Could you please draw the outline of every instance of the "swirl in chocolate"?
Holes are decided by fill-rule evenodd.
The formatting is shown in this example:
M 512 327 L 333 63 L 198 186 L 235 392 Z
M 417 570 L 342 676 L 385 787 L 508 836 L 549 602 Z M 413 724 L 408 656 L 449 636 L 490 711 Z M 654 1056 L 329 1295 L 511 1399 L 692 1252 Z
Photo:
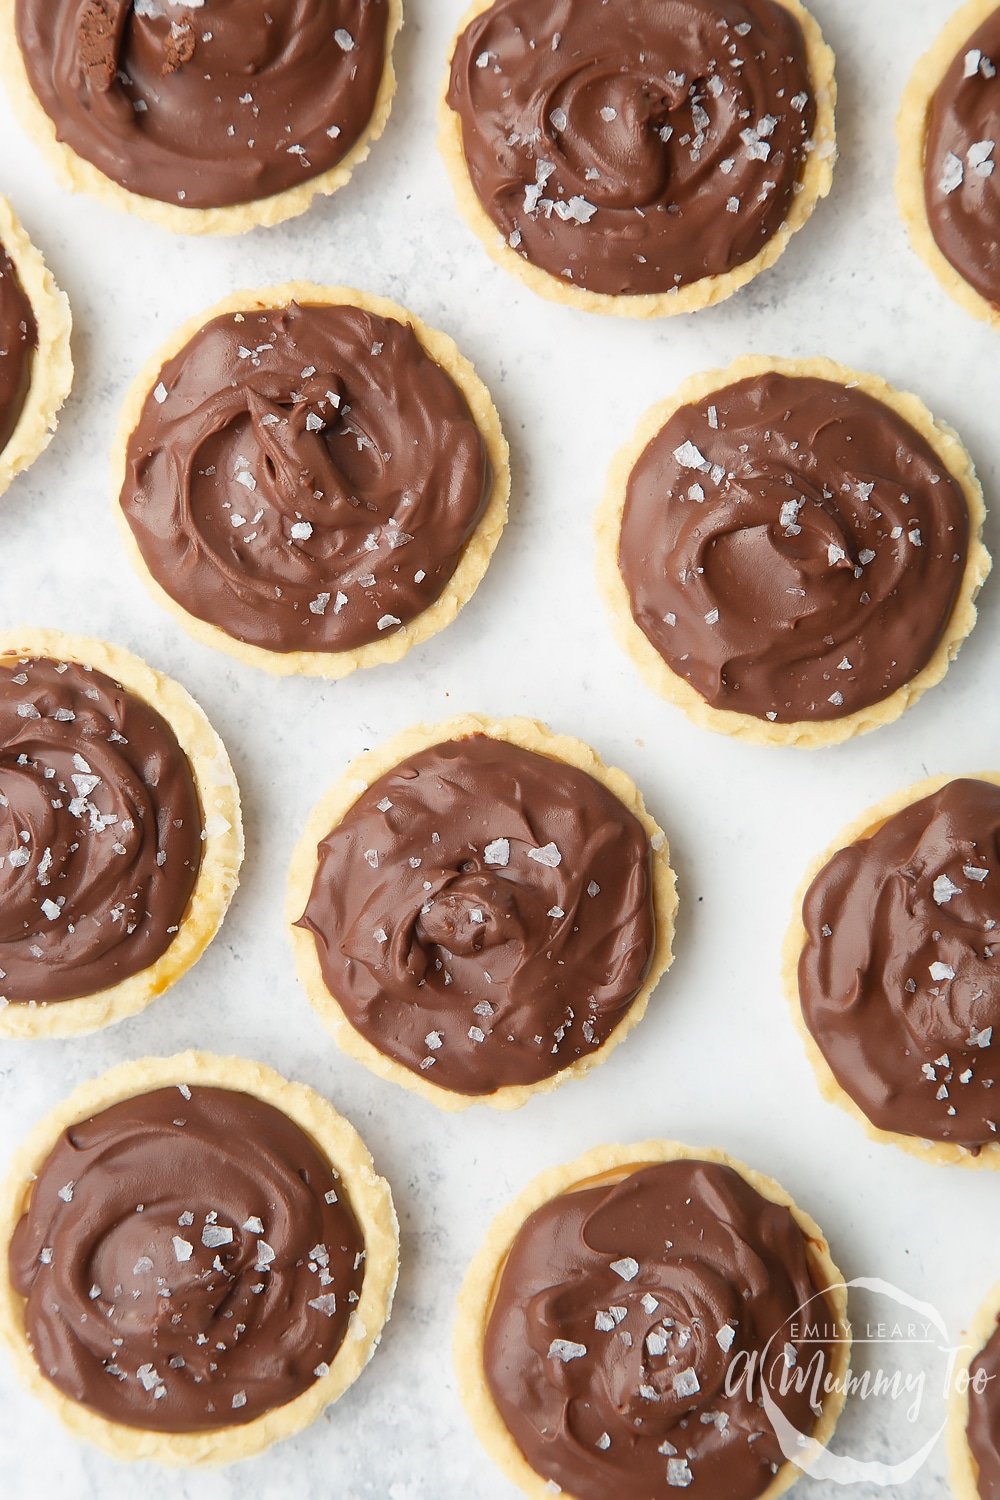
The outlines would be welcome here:
M 804 1020 L 841 1087 L 879 1129 L 934 1141 L 957 1143 L 976 1151 L 998 1137 L 1000 1067 L 1000 786 L 963 778 L 912 804 L 834 856 L 815 878 L 802 904 L 806 939 L 799 961 L 799 986 Z
M 763 1383 L 785 1418 L 802 1433 L 812 1433 L 818 1414 L 809 1403 L 828 1372 L 836 1321 L 810 1270 L 807 1239 L 789 1210 L 763 1197 L 730 1166 L 700 1160 L 677 1160 L 627 1169 L 553 1198 L 527 1218 L 513 1242 L 495 1292 L 484 1341 L 484 1369 L 491 1395 L 518 1448 L 533 1469 L 579 1500 L 667 1495 L 676 1487 L 727 1500 L 753 1500 L 767 1489 L 785 1459 L 759 1400 Z M 824 1331 L 817 1340 L 803 1340 L 806 1319 Z
M 391 635 L 440 598 L 487 506 L 493 477 L 485 443 L 459 387 L 422 347 L 412 327 L 353 306 L 294 304 L 219 317 L 205 325 L 162 369 L 129 441 L 120 502 L 152 577 L 189 613 L 243 642 L 274 652 L 350 650 Z
M 925 153 L 925 200 L 932 234 L 941 252 L 961 277 L 994 306 L 1000 306 L 1000 61 L 1000 5 L 969 38 L 951 64 L 936 91 L 930 108 Z
M 143 196 L 193 209 L 220 207 L 270 197 L 335 167 L 358 141 L 372 117 L 385 63 L 389 9 L 387 0 L 214 0 L 209 7 L 177 0 L 16 0 L 16 33 L 31 86 L 54 125 L 57 138 L 122 187 Z
M 464 157 L 477 198 L 508 243 L 522 258 L 576 287 L 611 295 L 661 293 L 732 270 L 754 258 L 785 221 L 806 159 L 817 113 L 799 20 L 775 0 L 676 0 L 668 6 L 653 0 L 554 0 L 496 0 L 464 29 L 451 65 L 448 105 L 460 116 Z
M 36 322 L 31 305 L 19 281 L 16 268 L 4 248 L 0 243 L 0 454 L 9 442 L 23 410 L 30 386 L 38 338 Z
M 320 844 L 317 874 L 300 926 L 313 933 L 324 981 L 354 1027 L 382 1053 L 452 1092 L 475 1096 L 547 1079 L 601 1046 L 629 1011 L 648 972 L 655 941 L 650 849 L 644 827 L 610 791 L 583 771 L 509 742 L 478 735 L 418 751 L 373 784 Z
M 979 1500 L 1000 1500 L 1000 1364 L 1000 1327 L 998 1327 L 970 1365 L 969 1408 L 967 1435 L 970 1449 L 978 1470 L 977 1483 Z
M 687 681 L 710 706 L 775 722 L 837 720 L 886 698 L 926 667 L 943 637 L 963 576 L 969 537 L 969 513 L 963 490 L 923 436 L 889 407 L 857 387 L 771 371 L 728 386 L 674 412 L 635 463 L 628 481 L 618 560 L 636 623 L 673 672 Z
M 23 1322 L 40 1371 L 65 1395 L 117 1423 L 164 1432 L 193 1432 L 246 1423 L 292 1400 L 324 1373 L 344 1339 L 363 1278 L 364 1241 L 336 1173 L 298 1126 L 271 1105 L 241 1092 L 182 1084 L 125 1100 L 66 1130 L 37 1175 L 29 1205 L 12 1238 L 8 1262 L 14 1287 L 26 1301 Z
M 101 673 L 79 664 L 7 658 L 0 662 L 0 995 L 10 1004 L 58 1002 L 98 993 L 150 967 L 166 952 L 183 919 L 198 874 L 202 852 L 202 814 L 190 766 L 169 725 L 156 710 Z

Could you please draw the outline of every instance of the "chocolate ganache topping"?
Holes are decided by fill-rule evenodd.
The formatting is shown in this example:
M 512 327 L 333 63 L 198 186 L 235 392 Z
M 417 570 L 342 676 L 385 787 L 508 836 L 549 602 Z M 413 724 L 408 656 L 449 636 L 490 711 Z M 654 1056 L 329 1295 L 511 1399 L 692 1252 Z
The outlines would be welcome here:
M 817 112 L 799 20 L 775 0 L 671 0 L 622 0 L 611 6 L 603 0 L 495 0 L 461 34 L 452 61 L 448 103 L 460 117 L 464 156 L 474 190 L 487 214 L 517 254 L 558 278 L 589 291 L 613 295 L 663 293 L 737 268 L 755 257 L 785 222 L 810 146 Z
M 389 17 L 388 0 L 210 0 L 57 0 L 16 0 L 16 35 L 32 88 L 55 127 L 57 138 L 121 186 L 142 196 L 195 209 L 219 207 L 272 196 L 333 168 L 349 153 L 371 120 L 384 67 Z
M 972 1454 L 978 1469 L 978 1493 L 981 1500 L 1000 1500 L 1000 1372 L 1000 1326 L 970 1365 L 969 1410 L 967 1437 Z
M 324 981 L 354 1027 L 382 1053 L 444 1088 L 466 1095 L 486 1095 L 506 1085 L 530 1085 L 548 1078 L 601 1046 L 629 1011 L 647 975 L 653 952 L 655 926 L 649 841 L 641 824 L 610 791 L 581 770 L 508 742 L 478 735 L 419 751 L 375 782 L 320 844 L 317 874 L 300 926 L 313 933 Z
M 857 387 L 772 371 L 734 383 L 674 412 L 637 460 L 628 481 L 618 560 L 636 623 L 673 672 L 687 681 L 710 706 L 780 722 L 837 720 L 889 696 L 927 665 L 945 633 L 963 576 L 969 538 L 969 514 L 964 492 L 924 437 L 886 405 Z
M 0 243 L 0 453 L 6 447 L 20 418 L 30 386 L 38 338 L 36 322 L 30 302 L 22 288 L 15 267 L 4 247 Z
M 25 1330 L 40 1370 L 63 1394 L 118 1423 L 165 1432 L 193 1432 L 245 1423 L 297 1397 L 325 1372 L 343 1340 L 363 1279 L 364 1242 L 335 1172 L 302 1130 L 275 1107 L 242 1092 L 181 1084 L 125 1100 L 66 1130 L 38 1174 L 27 1211 L 15 1230 L 8 1255 L 13 1286 L 24 1299 Z
M 292 305 L 221 316 L 208 323 L 162 369 L 129 442 L 120 502 L 151 575 L 185 610 L 241 641 L 273 652 L 349 650 L 380 639 L 417 617 L 440 597 L 487 505 L 493 477 L 485 443 L 459 387 L 422 347 L 412 327 L 354 306 Z
M 153 965 L 170 946 L 192 895 L 202 856 L 202 814 L 190 766 L 169 725 L 156 710 L 101 673 L 75 663 L 7 658 L 0 660 L 0 996 L 10 1004 L 60 1002 L 97 993 Z
M 1000 1014 L 1000 786 L 963 778 L 902 809 L 871 834 L 835 854 L 812 883 L 802 907 L 807 938 L 799 960 L 799 985 L 804 1019 L 840 1085 L 878 1128 L 930 1140 L 957 1143 L 975 1151 L 997 1138 Z
M 972 35 L 951 64 L 934 95 L 930 111 L 925 152 L 925 197 L 930 227 L 938 247 L 956 271 L 992 304 L 1000 304 L 1000 127 L 1000 5 Z
M 484 1370 L 492 1397 L 516 1445 L 534 1470 L 580 1500 L 642 1500 L 683 1487 L 708 1500 L 753 1500 L 767 1489 L 785 1458 L 759 1399 L 763 1384 L 783 1416 L 805 1435 L 813 1432 L 819 1413 L 810 1399 L 822 1399 L 822 1377 L 828 1370 L 837 1321 L 811 1274 L 803 1232 L 788 1209 L 768 1201 L 727 1165 L 695 1159 L 646 1165 L 553 1198 L 529 1217 L 516 1236 L 496 1288 L 484 1342 Z M 823 1330 L 821 1338 L 803 1340 L 805 1321 Z

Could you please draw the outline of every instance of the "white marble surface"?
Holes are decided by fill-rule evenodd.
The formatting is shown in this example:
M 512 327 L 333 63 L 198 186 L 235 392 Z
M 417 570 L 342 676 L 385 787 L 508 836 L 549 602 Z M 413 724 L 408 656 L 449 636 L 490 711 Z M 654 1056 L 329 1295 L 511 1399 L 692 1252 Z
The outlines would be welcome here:
M 360 1127 L 395 1190 L 404 1238 L 397 1310 L 373 1364 L 350 1394 L 309 1432 L 246 1466 L 209 1475 L 125 1471 L 71 1439 L 0 1370 L 0 1490 L 6 1499 L 107 1497 L 139 1484 L 150 1500 L 220 1500 L 248 1496 L 303 1500 L 501 1500 L 513 1493 L 480 1453 L 461 1412 L 449 1352 L 453 1291 L 493 1212 L 536 1171 L 602 1141 L 664 1134 L 722 1146 L 780 1179 L 823 1225 L 847 1274 L 880 1275 L 938 1306 L 956 1336 L 999 1271 L 995 1181 L 927 1166 L 869 1142 L 852 1122 L 819 1098 L 779 990 L 778 955 L 791 897 L 805 862 L 866 804 L 925 774 L 998 767 L 998 581 L 985 592 L 979 626 L 946 681 L 896 726 L 826 754 L 756 749 L 704 733 L 648 693 L 614 645 L 593 584 L 591 518 L 609 458 L 644 409 L 689 373 L 749 351 L 829 355 L 913 387 L 967 438 L 990 498 L 998 489 L 998 339 L 950 304 L 908 247 L 892 201 L 893 115 L 906 75 L 952 9 L 949 0 L 815 0 L 815 9 L 839 57 L 841 158 L 833 194 L 776 268 L 718 310 L 650 326 L 591 319 L 537 300 L 492 265 L 457 217 L 434 144 L 433 109 L 448 37 L 465 0 L 411 0 L 398 54 L 401 85 L 387 133 L 350 187 L 297 222 L 236 241 L 186 242 L 61 192 L 0 97 L 0 180 L 73 301 L 77 382 L 51 450 L 3 501 L 0 629 L 27 621 L 118 640 L 178 677 L 201 701 L 228 743 L 243 788 L 249 844 L 243 882 L 221 936 L 197 968 L 139 1018 L 83 1041 L 0 1045 L 0 1153 L 77 1082 L 123 1059 L 197 1046 L 257 1057 L 323 1091 Z M 333 684 L 271 680 L 194 644 L 150 602 L 125 560 L 113 524 L 107 449 L 128 379 L 174 325 L 233 289 L 295 276 L 356 284 L 395 298 L 455 335 L 493 389 L 513 447 L 513 518 L 483 587 L 453 626 L 401 664 Z M 682 898 L 676 961 L 637 1034 L 595 1075 L 508 1117 L 481 1110 L 456 1120 L 375 1079 L 337 1053 L 298 989 L 280 916 L 285 865 L 308 807 L 352 755 L 409 723 L 467 709 L 534 714 L 587 739 L 636 778 L 673 844 Z M 847 1419 L 851 1452 L 888 1457 L 882 1411 L 870 1404 Z M 941 1447 L 900 1495 L 929 1500 L 946 1490 Z M 806 1480 L 801 1500 L 834 1492 Z

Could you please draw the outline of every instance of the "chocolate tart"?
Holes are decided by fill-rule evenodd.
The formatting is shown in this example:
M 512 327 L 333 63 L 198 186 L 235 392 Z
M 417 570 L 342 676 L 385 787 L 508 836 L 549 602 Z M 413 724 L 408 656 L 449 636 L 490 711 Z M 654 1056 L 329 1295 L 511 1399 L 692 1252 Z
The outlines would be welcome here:
M 796 361 L 748 355 L 725 370 L 696 375 L 642 418 L 637 432 L 614 459 L 596 522 L 598 576 L 618 636 L 649 684 L 701 726 L 759 743 L 816 747 L 836 743 L 895 720 L 944 674 L 977 619 L 974 600 L 991 567 L 981 536 L 986 509 L 971 459 L 955 434 L 933 418 L 918 397 L 897 391 L 880 379 L 819 358 Z
M 451 622 L 481 581 L 506 521 L 510 479 L 507 445 L 489 392 L 451 340 L 392 302 L 356 290 L 294 283 L 235 294 L 179 329 L 139 375 L 125 401 L 113 458 L 114 484 L 127 552 L 154 596 L 198 640 L 272 673 L 343 677 L 356 669 L 397 660 Z
M 57 416 L 69 392 L 73 376 L 70 346 L 71 316 L 67 298 L 56 285 L 41 256 L 19 222 L 9 201 L 0 195 L 0 418 L 0 496 L 18 474 L 27 469 L 48 445 L 56 428 Z
M 532 720 L 464 716 L 437 726 L 412 728 L 355 760 L 310 816 L 290 869 L 287 912 L 298 971 L 309 999 L 343 1050 L 376 1073 L 453 1112 L 477 1102 L 508 1110 L 598 1066 L 639 1022 L 658 981 L 670 963 L 677 898 L 666 841 L 629 777 L 604 765 L 593 750 Z
M 995 0 L 969 0 L 953 14 L 928 52 L 919 62 L 904 93 L 897 124 L 899 154 L 896 185 L 900 210 L 915 250 L 934 273 L 944 290 L 969 313 L 1000 330 L 1000 7 Z
M 680 0 L 658 13 L 642 0 L 605 7 L 602 0 L 475 0 L 455 34 L 439 112 L 439 144 L 461 211 L 493 259 L 540 295 L 595 313 L 648 318 L 694 311 L 725 299 L 775 262 L 830 188 L 835 157 L 835 62 L 815 20 L 798 0 Z
M 998 1143 L 1000 1056 L 1000 939 L 995 950 L 990 939 L 1000 917 L 1000 774 L 990 772 L 968 778 L 933 777 L 884 800 L 847 827 L 810 869 L 797 898 L 784 949 L 784 976 L 794 1016 L 823 1096 L 848 1111 L 872 1137 L 933 1162 L 991 1169 L 1000 1166 Z
M 967 1334 L 954 1367 L 948 1414 L 947 1443 L 949 1455 L 951 1484 L 955 1500 L 997 1500 L 1000 1495 L 1000 1314 L 1000 1286 L 995 1286 L 979 1309 Z
M 63 186 L 182 234 L 237 234 L 259 225 L 274 225 L 305 212 L 318 194 L 328 195 L 345 185 L 385 127 L 396 87 L 391 48 L 402 20 L 401 0 L 274 0 L 265 12 L 256 0 L 231 0 L 203 9 L 171 0 L 0 0 L 0 67 L 24 128 L 40 148 Z
M 204 714 L 184 688 L 119 647 L 47 630 L 25 629 L 0 636 L 0 965 L 0 1037 L 78 1036 L 132 1016 L 172 985 L 197 961 L 219 929 L 237 884 L 243 849 L 239 792 L 225 748 Z
M 656 1140 L 629 1146 L 599 1146 L 572 1163 L 543 1172 L 495 1220 L 468 1271 L 457 1306 L 453 1349 L 461 1394 L 476 1435 L 507 1477 L 529 1497 L 561 1493 L 576 1500 L 620 1500 L 686 1488 L 733 1500 L 774 1500 L 800 1476 L 800 1467 L 785 1457 L 797 1431 L 806 1439 L 798 1449 L 802 1468 L 830 1441 L 842 1405 L 850 1342 L 844 1283 L 818 1226 L 778 1184 L 720 1152 Z M 779 1369 L 808 1368 L 807 1355 L 837 1384 L 814 1410 L 809 1388 L 780 1390 Z M 793 1326 L 807 1314 L 822 1336 L 805 1340 Z M 782 1446 L 775 1435 L 783 1420 L 790 1425 Z
M 82 1086 L 36 1126 L 18 1152 L 0 1200 L 0 1332 L 22 1381 L 74 1433 L 121 1459 L 189 1466 L 219 1465 L 246 1458 L 307 1427 L 358 1378 L 378 1344 L 393 1301 L 398 1265 L 398 1229 L 390 1192 L 355 1129 L 313 1090 L 254 1062 L 191 1052 L 127 1063 Z

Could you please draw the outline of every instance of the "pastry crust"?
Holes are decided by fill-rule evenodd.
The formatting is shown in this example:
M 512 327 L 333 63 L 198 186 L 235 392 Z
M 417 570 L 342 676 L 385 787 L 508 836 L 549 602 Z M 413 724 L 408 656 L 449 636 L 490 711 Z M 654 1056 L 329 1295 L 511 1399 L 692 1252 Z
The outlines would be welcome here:
M 461 118 L 447 103 L 452 60 L 458 41 L 471 22 L 493 4 L 493 0 L 474 0 L 455 30 L 438 110 L 438 141 L 459 209 L 493 261 L 517 277 L 538 295 L 591 313 L 645 319 L 694 312 L 726 299 L 780 259 L 793 234 L 807 222 L 816 206 L 830 191 L 836 156 L 835 108 L 836 102 L 835 59 L 815 19 L 799 0 L 775 0 L 798 20 L 805 40 L 807 65 L 816 100 L 817 114 L 811 152 L 807 155 L 786 220 L 755 257 L 727 273 L 705 277 L 686 286 L 660 293 L 615 295 L 593 292 L 569 283 L 524 259 L 511 248 L 483 207 L 472 184 L 463 150 Z
M 203 814 L 203 854 L 195 886 L 179 929 L 169 947 L 153 965 L 100 992 L 50 1004 L 10 1004 L 0 1007 L 0 1037 L 36 1038 L 74 1036 L 92 1032 L 136 1014 L 179 979 L 197 961 L 219 929 L 236 888 L 244 850 L 239 790 L 226 749 L 205 715 L 183 687 L 122 648 L 52 630 L 24 629 L 0 635 L 0 658 L 40 657 L 81 663 L 106 674 L 165 717 L 190 764 Z
M 526 1495 L 544 1500 L 552 1493 L 550 1485 L 527 1462 L 508 1431 L 490 1393 L 484 1370 L 485 1335 L 499 1280 L 516 1237 L 527 1218 L 547 1201 L 572 1190 L 620 1180 L 639 1166 L 677 1160 L 702 1160 L 731 1167 L 764 1198 L 787 1208 L 806 1238 L 808 1263 L 815 1282 L 829 1296 L 841 1334 L 829 1371 L 838 1386 L 828 1397 L 812 1437 L 824 1447 L 831 1438 L 845 1400 L 844 1380 L 850 1357 L 850 1329 L 847 1319 L 847 1295 L 841 1272 L 832 1259 L 827 1241 L 816 1223 L 777 1182 L 715 1148 L 698 1149 L 670 1140 L 653 1140 L 627 1146 L 611 1145 L 597 1147 L 569 1164 L 548 1169 L 539 1175 L 495 1218 L 469 1268 L 457 1300 L 453 1346 L 461 1400 L 478 1439 L 501 1470 Z M 776 1500 L 803 1472 L 793 1462 L 786 1462 L 757 1500 Z
M 87 193 L 116 209 L 157 224 L 174 233 L 193 235 L 237 235 L 258 226 L 270 227 L 306 212 L 317 195 L 330 195 L 347 184 L 355 168 L 367 158 L 372 144 L 381 136 L 388 119 L 397 85 L 391 51 L 402 20 L 402 0 L 388 0 L 385 64 L 369 124 L 353 147 L 336 166 L 277 194 L 239 204 L 192 210 L 139 194 L 121 186 L 57 137 L 56 126 L 35 94 L 27 74 L 16 33 L 15 12 L 16 0 L 0 0 L 0 70 L 23 129 L 38 146 L 62 187 L 70 191 Z
M 761 744 L 815 748 L 839 743 L 894 721 L 928 689 L 941 680 L 976 621 L 975 598 L 993 566 L 981 537 L 986 514 L 983 494 L 971 458 L 954 431 L 936 419 L 916 395 L 898 390 L 876 375 L 855 371 L 823 357 L 797 360 L 751 355 L 738 358 L 729 368 L 696 374 L 685 381 L 672 396 L 645 412 L 634 435 L 613 459 L 603 500 L 595 516 L 598 579 L 619 640 L 650 687 L 681 709 L 699 726 Z M 676 411 L 730 385 L 772 371 L 791 377 L 820 379 L 858 388 L 903 417 L 925 440 L 962 489 L 968 505 L 970 532 L 966 565 L 949 621 L 933 656 L 918 674 L 883 700 L 839 719 L 822 721 L 775 722 L 709 705 L 686 679 L 674 673 L 631 616 L 629 596 L 619 568 L 619 546 L 628 482 L 636 462 L 649 444 Z
M 67 297 L 57 286 L 42 257 L 20 223 L 9 200 L 0 195 L 0 244 L 9 256 L 36 320 L 39 347 L 34 352 L 29 389 L 18 421 L 7 444 L 0 451 L 0 496 L 6 491 L 14 478 L 34 462 L 49 444 L 57 424 L 57 416 L 71 388 L 73 373 L 70 345 L 71 315 Z
M 954 267 L 939 248 L 931 230 L 926 205 L 924 177 L 927 128 L 934 95 L 963 44 L 996 9 L 996 0 L 967 0 L 948 21 L 927 53 L 920 59 L 904 91 L 896 124 L 898 151 L 896 186 L 898 206 L 914 249 L 932 271 L 943 289 L 973 317 L 986 321 L 1000 331 L 1000 308 L 981 295 Z
M 510 485 L 509 450 L 493 400 L 473 366 L 448 335 L 433 329 L 405 308 L 385 298 L 346 287 L 326 287 L 300 280 L 266 288 L 235 293 L 183 324 L 140 371 L 125 398 L 112 455 L 112 472 L 116 514 L 128 556 L 154 598 L 199 642 L 225 652 L 250 665 L 282 676 L 301 675 L 340 679 L 358 669 L 396 661 L 449 624 L 474 594 L 486 571 L 507 520 Z M 410 326 L 429 357 L 446 372 L 463 395 L 484 442 L 494 477 L 486 510 L 466 544 L 458 564 L 441 595 L 409 623 L 391 635 L 350 650 L 275 652 L 236 640 L 219 627 L 193 616 L 168 594 L 149 571 L 118 500 L 126 478 L 128 445 L 149 393 L 163 368 L 207 322 L 229 313 L 287 306 L 293 300 L 302 305 L 352 306 Z
M 871 836 L 894 816 L 914 803 L 933 794 L 955 779 L 955 775 L 943 775 L 924 780 L 883 799 L 845 827 L 827 849 L 812 862 L 796 894 L 792 921 L 784 938 L 782 964 L 783 982 L 795 1026 L 800 1035 L 822 1096 L 843 1109 L 861 1124 L 870 1138 L 883 1144 L 895 1145 L 927 1162 L 985 1170 L 1000 1169 L 1000 1142 L 988 1142 L 977 1155 L 957 1143 L 928 1141 L 898 1132 L 885 1131 L 873 1124 L 858 1104 L 840 1085 L 805 1022 L 799 999 L 798 962 L 808 937 L 802 918 L 803 901 L 813 881 L 834 855 L 858 841 Z M 969 773 L 975 779 L 1000 786 L 1000 773 L 989 771 Z
M 499 719 L 469 714 L 432 726 L 421 725 L 406 730 L 355 759 L 311 813 L 290 865 L 286 913 L 298 974 L 311 1003 L 343 1051 L 383 1078 L 415 1092 L 447 1112 L 459 1112 L 477 1103 L 508 1111 L 521 1107 L 535 1093 L 547 1093 L 601 1064 L 642 1019 L 653 991 L 673 960 L 672 944 L 677 906 L 676 878 L 670 864 L 666 837 L 647 811 L 637 786 L 623 771 L 607 767 L 592 748 L 577 739 L 552 733 L 543 723 L 523 717 Z M 313 935 L 294 925 L 306 909 L 317 870 L 319 844 L 342 819 L 367 788 L 409 756 L 446 741 L 478 734 L 507 742 L 582 770 L 613 793 L 643 825 L 651 844 L 655 942 L 648 977 L 623 1019 L 602 1045 L 551 1076 L 531 1085 L 505 1085 L 486 1095 L 467 1095 L 436 1085 L 380 1051 L 355 1029 L 324 980 Z
M 398 1226 L 388 1183 L 376 1173 L 369 1151 L 352 1125 L 312 1088 L 287 1080 L 263 1064 L 191 1050 L 170 1058 L 147 1058 L 126 1063 L 83 1085 L 37 1124 L 15 1156 L 0 1198 L 0 1339 L 9 1346 L 20 1381 L 57 1416 L 74 1435 L 94 1443 L 117 1459 L 154 1461 L 171 1466 L 216 1466 L 249 1457 L 306 1427 L 356 1380 L 373 1354 L 391 1310 L 398 1272 Z M 219 1087 L 244 1092 L 273 1105 L 302 1129 L 341 1176 L 364 1238 L 367 1264 L 361 1293 L 348 1333 L 325 1375 L 300 1396 L 246 1424 L 208 1432 L 168 1433 L 148 1431 L 110 1421 L 64 1395 L 43 1376 L 28 1346 L 23 1319 L 24 1299 L 14 1290 L 7 1268 L 7 1247 L 30 1198 L 34 1177 L 66 1127 L 136 1095 L 176 1083 Z
M 978 1467 L 968 1442 L 967 1431 L 969 1416 L 968 1388 L 959 1389 L 968 1375 L 969 1367 L 996 1331 L 1000 1308 L 1000 1283 L 997 1283 L 978 1309 L 961 1346 L 961 1352 L 955 1363 L 948 1403 L 946 1439 L 952 1488 L 955 1500 L 981 1500 L 978 1482 Z

